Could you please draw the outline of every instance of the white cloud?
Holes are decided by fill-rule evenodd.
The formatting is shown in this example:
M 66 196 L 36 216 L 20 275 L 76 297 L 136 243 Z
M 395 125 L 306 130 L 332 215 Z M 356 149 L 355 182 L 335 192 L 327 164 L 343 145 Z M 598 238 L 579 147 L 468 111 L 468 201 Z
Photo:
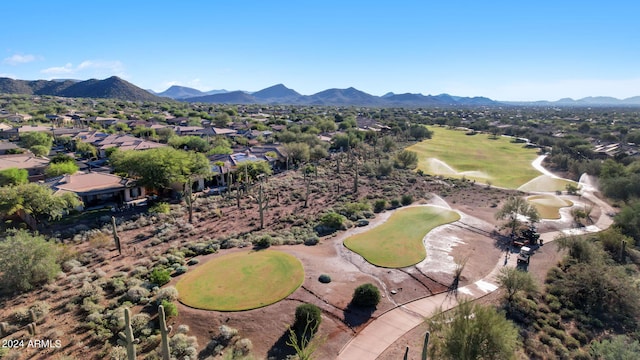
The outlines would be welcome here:
M 127 77 L 123 63 L 119 61 L 89 60 L 85 60 L 75 67 L 72 63 L 68 63 L 63 66 L 53 67 L 42 69 L 41 73 L 50 75 L 53 77 L 61 75 L 71 75 L 81 79 L 96 78 L 100 79 L 112 76 L 118 76 L 123 78 Z
M 75 72 L 75 71 L 72 64 L 68 63 L 63 66 L 57 67 L 52 67 L 41 70 L 41 73 L 45 74 L 56 75 L 71 74 Z
M 17 65 L 32 62 L 36 60 L 36 56 L 28 54 L 22 55 L 24 54 L 16 54 L 4 59 L 2 62 L 11 65 Z

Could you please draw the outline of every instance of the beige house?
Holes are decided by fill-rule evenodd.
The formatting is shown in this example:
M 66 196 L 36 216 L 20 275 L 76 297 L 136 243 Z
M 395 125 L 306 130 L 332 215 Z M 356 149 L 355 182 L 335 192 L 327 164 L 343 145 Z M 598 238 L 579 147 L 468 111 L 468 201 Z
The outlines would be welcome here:
M 0 155 L 0 170 L 4 170 L 12 168 L 24 169 L 28 171 L 28 178 L 30 182 L 38 181 L 44 179 L 44 172 L 50 161 L 48 158 L 37 157 L 30 153 L 22 154 Z
M 46 183 L 56 192 L 71 192 L 75 193 L 82 199 L 85 209 L 93 207 L 131 205 L 138 203 L 146 199 L 146 192 L 144 187 L 137 186 L 132 180 L 111 174 L 99 173 L 94 172 L 92 173 L 78 173 L 71 175 L 65 175 L 51 180 Z

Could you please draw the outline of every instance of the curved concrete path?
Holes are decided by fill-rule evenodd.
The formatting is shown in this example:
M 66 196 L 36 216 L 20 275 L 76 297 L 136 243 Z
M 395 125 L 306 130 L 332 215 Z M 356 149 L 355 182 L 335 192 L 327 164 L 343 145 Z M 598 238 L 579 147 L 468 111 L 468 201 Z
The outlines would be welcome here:
M 338 360 L 362 360 L 375 359 L 397 340 L 405 334 L 423 322 L 427 318 L 433 316 L 438 309 L 445 311 L 457 306 L 458 302 L 455 296 L 449 293 L 443 293 L 414 301 L 388 311 L 370 323 L 363 329 L 343 347 L 337 356 Z M 574 235 L 600 231 L 609 227 L 614 222 L 608 214 L 613 210 L 611 206 L 594 195 L 595 188 L 589 185 L 594 181 L 585 178 L 584 183 L 588 185 L 584 187 L 582 196 L 588 199 L 601 208 L 600 216 L 594 225 L 578 229 L 568 229 L 543 233 L 540 238 L 546 243 L 551 242 L 561 235 Z M 497 277 L 502 267 L 507 266 L 516 267 L 517 256 L 509 256 L 507 263 L 501 258 L 491 272 L 484 278 L 473 283 L 457 289 L 458 295 L 470 300 L 475 300 L 498 289 Z M 580 181 L 583 183 L 584 174 Z

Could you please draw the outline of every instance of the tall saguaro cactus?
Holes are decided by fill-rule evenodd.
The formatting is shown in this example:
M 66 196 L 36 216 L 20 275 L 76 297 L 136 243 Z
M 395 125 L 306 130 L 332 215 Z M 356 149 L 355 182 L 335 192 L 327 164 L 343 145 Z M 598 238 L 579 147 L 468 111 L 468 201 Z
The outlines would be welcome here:
M 193 221 L 193 208 L 197 195 L 192 194 L 192 185 L 191 180 L 189 180 L 185 183 L 184 190 L 184 196 L 185 202 L 187 206 L 188 212 L 188 222 L 191 224 Z
M 260 219 L 260 229 L 264 229 L 264 211 L 268 208 L 269 198 L 264 195 L 263 186 L 260 182 L 257 200 Z
M 118 334 L 121 340 L 121 343 L 126 347 L 128 360 L 136 360 L 136 352 L 135 345 L 140 341 L 134 337 L 134 336 L 131 324 L 131 320 L 130 311 L 127 307 L 124 309 L 125 325 L 124 333 L 120 333 Z
M 427 360 L 428 350 L 428 345 L 430 337 L 430 333 L 428 330 L 425 335 L 422 352 L 421 356 L 421 360 Z M 404 355 L 403 359 L 406 360 L 408 359 L 409 348 L 407 345 Z
M 427 360 L 428 349 L 428 345 L 430 337 L 430 333 L 428 330 L 425 335 L 424 344 L 423 342 L 423 347 L 422 351 L 421 360 Z
M 158 316 L 161 335 L 161 339 L 162 357 L 163 360 L 170 360 L 170 355 L 169 334 L 173 327 L 166 325 L 166 320 L 165 313 L 163 305 L 159 305 L 158 310 L 159 314 Z
M 114 216 L 111 217 L 112 231 L 113 235 L 115 244 L 120 256 L 122 254 L 121 247 L 120 239 L 117 232 L 116 220 Z

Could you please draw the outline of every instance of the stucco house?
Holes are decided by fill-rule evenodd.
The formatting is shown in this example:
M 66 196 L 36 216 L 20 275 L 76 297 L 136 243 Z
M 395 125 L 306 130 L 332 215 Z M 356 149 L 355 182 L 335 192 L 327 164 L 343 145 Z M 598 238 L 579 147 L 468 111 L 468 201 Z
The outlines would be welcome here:
M 88 173 L 78 173 L 71 175 L 65 175 L 48 180 L 47 183 L 56 193 L 61 192 L 72 192 L 78 195 L 82 199 L 85 209 L 93 207 L 131 205 L 146 199 L 146 191 L 144 187 L 137 186 L 133 180 L 121 177 L 117 175 L 94 172 Z

